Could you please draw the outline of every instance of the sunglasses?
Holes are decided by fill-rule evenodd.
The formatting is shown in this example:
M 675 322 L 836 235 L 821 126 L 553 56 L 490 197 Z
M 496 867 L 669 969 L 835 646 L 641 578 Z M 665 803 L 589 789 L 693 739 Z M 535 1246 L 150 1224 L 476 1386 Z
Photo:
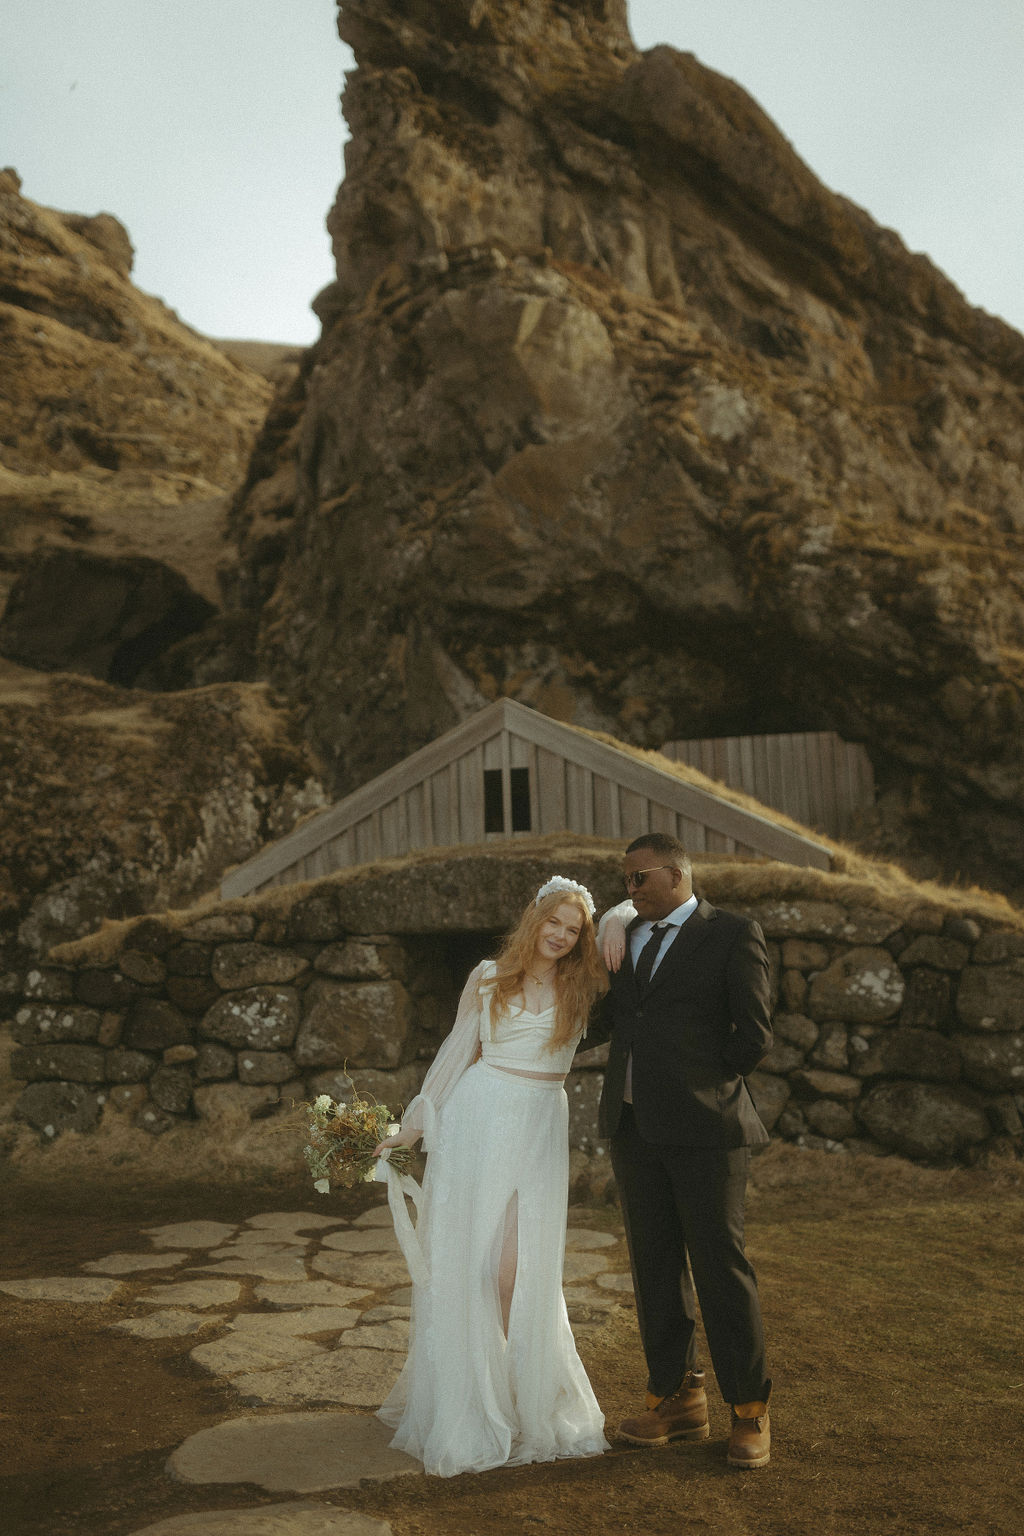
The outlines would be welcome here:
M 669 865 L 654 866 L 647 869 L 628 874 L 623 877 L 623 882 L 627 892 L 638 889 L 644 885 L 647 875 L 661 869 L 670 869 L 674 867 Z

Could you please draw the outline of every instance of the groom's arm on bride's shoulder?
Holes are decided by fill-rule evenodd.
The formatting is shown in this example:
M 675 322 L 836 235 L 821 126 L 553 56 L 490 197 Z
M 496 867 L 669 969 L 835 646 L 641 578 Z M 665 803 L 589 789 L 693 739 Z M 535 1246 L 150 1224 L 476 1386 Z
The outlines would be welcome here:
M 628 928 L 638 914 L 631 900 L 627 899 L 606 910 L 599 923 L 597 934 L 598 948 L 611 975 L 618 972 L 625 958 Z
M 601 918 L 597 932 L 597 945 L 611 976 L 619 971 L 625 955 L 628 927 L 638 914 L 629 900 L 607 910 Z M 613 1017 L 610 1000 L 610 993 L 606 993 L 593 1007 L 585 1034 L 577 1044 L 577 1056 L 604 1044 L 610 1039 L 613 1027 Z
M 725 972 L 732 1031 L 723 1054 L 727 1066 L 738 1075 L 746 1076 L 753 1071 L 771 1048 L 773 1041 L 769 960 L 763 931 L 755 921 L 735 917 L 737 931 L 729 953 Z

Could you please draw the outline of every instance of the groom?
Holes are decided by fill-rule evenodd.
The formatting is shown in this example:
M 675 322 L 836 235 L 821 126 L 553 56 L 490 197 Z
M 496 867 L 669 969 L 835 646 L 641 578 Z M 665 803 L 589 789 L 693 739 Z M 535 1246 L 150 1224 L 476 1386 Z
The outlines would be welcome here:
M 586 1045 L 611 1040 L 599 1118 L 601 1133 L 609 1139 L 631 1257 L 638 1318 L 649 1374 L 645 1411 L 623 1421 L 618 1433 L 633 1444 L 653 1446 L 705 1438 L 709 1434 L 703 1371 L 696 1369 L 695 1291 L 719 1387 L 733 1414 L 727 1461 L 740 1469 L 760 1467 L 769 1461 L 768 1381 L 756 1277 L 744 1251 L 744 1199 L 751 1148 L 769 1140 L 744 1081 L 771 1046 L 768 960 L 763 934 L 755 922 L 717 909 L 693 895 L 690 861 L 681 842 L 655 832 L 632 841 L 623 859 L 626 889 L 638 915 L 628 929 L 621 966 L 611 955 L 612 984 Z

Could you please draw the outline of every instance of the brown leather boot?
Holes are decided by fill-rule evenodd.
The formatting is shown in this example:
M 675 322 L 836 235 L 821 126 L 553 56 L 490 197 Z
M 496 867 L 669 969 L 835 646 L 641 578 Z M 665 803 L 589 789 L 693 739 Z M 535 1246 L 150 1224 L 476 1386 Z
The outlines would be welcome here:
M 621 1421 L 617 1435 L 633 1444 L 647 1446 L 661 1446 L 677 1440 L 702 1440 L 708 1437 L 709 1433 L 704 1371 L 689 1371 L 676 1392 L 657 1402 L 641 1415 Z
M 768 1407 L 772 1383 L 768 1381 L 764 1400 L 732 1406 L 731 1411 L 732 1424 L 727 1453 L 727 1464 L 742 1469 L 754 1469 L 767 1465 L 770 1459 L 770 1422 Z

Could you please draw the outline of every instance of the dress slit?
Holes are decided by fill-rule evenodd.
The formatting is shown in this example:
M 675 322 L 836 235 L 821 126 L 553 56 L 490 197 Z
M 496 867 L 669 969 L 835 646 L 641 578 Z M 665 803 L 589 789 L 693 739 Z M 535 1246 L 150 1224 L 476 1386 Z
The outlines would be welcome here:
M 508 1338 L 511 1311 L 514 1299 L 519 1262 L 518 1209 L 518 1191 L 514 1191 L 505 1212 L 497 1270 L 497 1283 L 503 1333 Z

